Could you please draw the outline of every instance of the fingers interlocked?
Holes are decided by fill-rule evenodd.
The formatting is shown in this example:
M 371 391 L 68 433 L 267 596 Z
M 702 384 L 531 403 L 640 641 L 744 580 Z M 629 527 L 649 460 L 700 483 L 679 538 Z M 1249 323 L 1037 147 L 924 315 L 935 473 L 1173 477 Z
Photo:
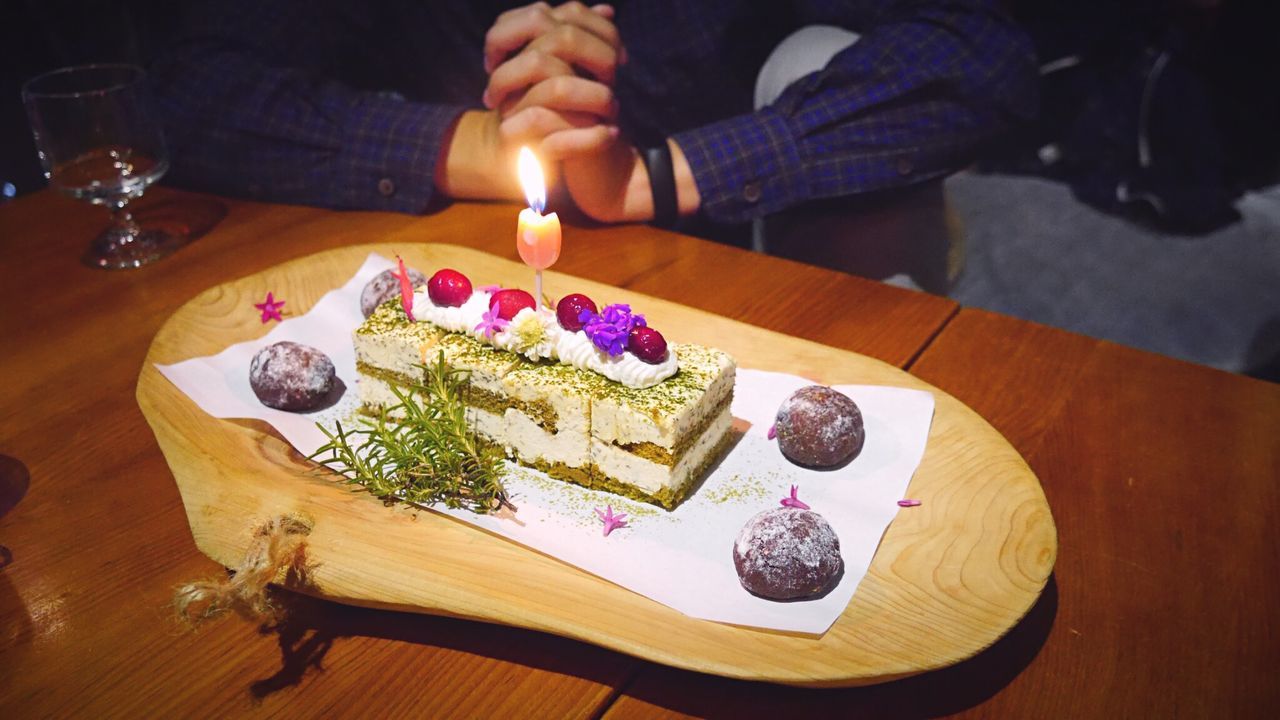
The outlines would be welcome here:
M 543 1 L 501 14 L 485 38 L 485 65 L 491 76 L 484 97 L 485 106 L 499 111 L 502 119 L 499 129 L 501 141 L 508 144 L 536 144 L 547 159 L 559 159 L 604 150 L 619 136 L 616 124 L 618 105 L 612 89 L 618 64 L 626 57 L 619 34 L 613 22 L 613 7 L 606 5 L 587 6 L 577 1 L 553 7 Z

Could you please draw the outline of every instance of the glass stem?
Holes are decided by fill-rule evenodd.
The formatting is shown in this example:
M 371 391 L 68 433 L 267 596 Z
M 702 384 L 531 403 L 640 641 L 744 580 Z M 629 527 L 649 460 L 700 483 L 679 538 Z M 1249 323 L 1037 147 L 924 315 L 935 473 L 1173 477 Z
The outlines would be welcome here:
M 127 243 L 135 240 L 140 231 L 139 227 L 128 207 L 130 199 L 127 195 L 111 200 L 108 205 L 110 212 L 111 234 L 121 243 Z

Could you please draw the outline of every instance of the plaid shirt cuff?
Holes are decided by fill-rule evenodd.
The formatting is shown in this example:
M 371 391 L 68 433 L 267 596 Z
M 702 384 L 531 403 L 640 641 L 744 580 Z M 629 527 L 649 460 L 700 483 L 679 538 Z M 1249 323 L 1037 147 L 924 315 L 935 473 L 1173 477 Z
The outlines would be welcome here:
M 408 102 L 394 97 L 373 95 L 364 97 L 348 114 L 349 121 L 344 130 L 329 200 L 332 206 L 414 213 L 424 212 L 434 195 L 434 172 L 447 131 L 466 107 Z
M 810 197 L 810 189 L 802 170 L 803 164 L 798 144 L 784 117 L 771 109 L 766 108 L 757 112 L 739 116 L 674 135 L 674 139 L 688 160 L 701 198 L 701 209 L 710 218 L 719 222 L 739 222 L 763 216 L 802 202 Z

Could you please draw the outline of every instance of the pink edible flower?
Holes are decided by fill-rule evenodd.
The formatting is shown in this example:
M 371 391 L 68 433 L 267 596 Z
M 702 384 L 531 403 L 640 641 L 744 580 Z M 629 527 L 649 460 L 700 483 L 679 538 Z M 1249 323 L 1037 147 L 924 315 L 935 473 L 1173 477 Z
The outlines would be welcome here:
M 400 291 L 402 306 L 408 318 L 412 322 L 417 322 L 413 314 L 413 292 L 412 283 L 403 260 L 399 255 L 397 257 L 399 273 L 394 272 L 391 274 L 399 280 Z
M 603 535 L 607 536 L 615 529 L 628 526 L 625 520 L 627 514 L 619 514 L 615 515 L 612 510 L 611 506 L 607 506 L 603 512 L 598 508 L 593 509 L 603 523 Z
M 772 440 L 776 439 L 777 432 L 776 428 L 776 424 L 772 424 L 769 428 L 767 432 L 767 439 Z
M 277 321 L 282 321 L 282 316 L 280 310 L 285 304 L 284 300 L 276 301 L 274 298 L 273 293 L 269 291 L 263 303 L 254 304 L 254 307 L 261 311 L 261 322 L 264 324 L 273 319 Z
M 492 339 L 494 332 L 505 330 L 509 326 L 510 322 L 500 317 L 497 304 L 491 306 L 489 310 L 483 313 L 481 322 L 475 326 L 474 331 L 483 331 L 487 339 Z
M 805 510 L 809 510 L 811 508 L 807 504 L 797 498 L 797 494 L 798 486 L 792 484 L 790 491 L 790 497 L 784 498 L 779 502 L 782 506 Z
M 901 507 L 913 507 L 921 505 L 921 501 L 914 499 L 904 499 L 897 501 L 897 505 Z

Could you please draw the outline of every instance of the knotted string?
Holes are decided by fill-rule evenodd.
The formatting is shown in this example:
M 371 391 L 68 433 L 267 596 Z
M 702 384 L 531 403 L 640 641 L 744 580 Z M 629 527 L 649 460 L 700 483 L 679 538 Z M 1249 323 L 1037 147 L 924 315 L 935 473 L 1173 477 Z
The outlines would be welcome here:
M 257 622 L 277 619 L 278 610 L 271 601 L 267 588 L 284 571 L 286 584 L 306 583 L 305 541 L 311 530 L 311 523 L 294 516 L 280 516 L 265 522 L 256 529 L 239 567 L 229 579 L 218 581 L 198 581 L 181 586 L 176 590 L 173 602 L 179 618 L 193 627 L 232 610 L 247 620 Z

